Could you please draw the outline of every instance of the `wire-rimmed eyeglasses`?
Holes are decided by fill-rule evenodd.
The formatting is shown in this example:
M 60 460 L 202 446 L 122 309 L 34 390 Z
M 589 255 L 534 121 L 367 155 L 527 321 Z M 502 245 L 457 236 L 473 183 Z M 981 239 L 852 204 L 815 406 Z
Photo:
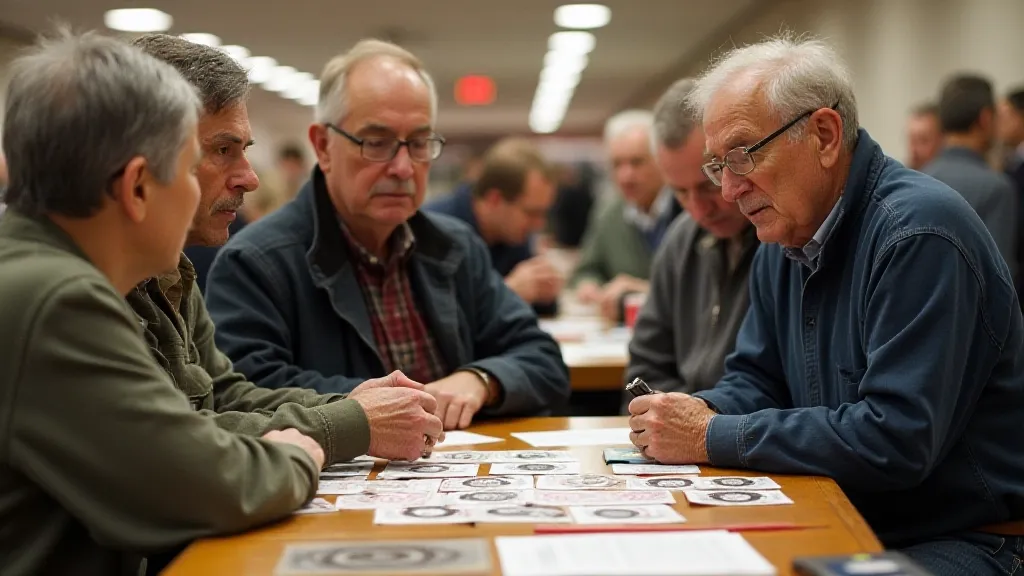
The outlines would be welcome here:
M 749 147 L 737 147 L 727 152 L 722 160 L 709 162 L 702 165 L 702 170 L 709 180 L 717 186 L 721 186 L 723 169 L 727 168 L 737 175 L 747 175 L 756 167 L 752 154 L 756 152 L 805 118 L 816 112 L 819 108 L 805 112 L 790 121 L 774 132 Z M 839 104 L 838 100 L 831 108 L 835 110 Z
M 349 133 L 332 123 L 326 123 L 327 127 L 341 135 L 360 147 L 362 158 L 369 161 L 378 162 L 389 162 L 396 156 L 401 147 L 407 147 L 410 158 L 415 161 L 424 162 L 429 162 L 438 158 L 442 152 L 445 142 L 443 137 L 435 134 L 403 140 L 390 136 L 369 136 L 361 138 Z

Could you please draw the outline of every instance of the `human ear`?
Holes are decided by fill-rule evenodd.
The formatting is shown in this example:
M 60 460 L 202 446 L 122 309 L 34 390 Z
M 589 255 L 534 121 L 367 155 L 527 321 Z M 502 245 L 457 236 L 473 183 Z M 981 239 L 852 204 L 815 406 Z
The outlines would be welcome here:
M 152 189 L 153 177 L 149 169 L 149 162 L 143 156 L 135 156 L 127 163 L 121 174 L 112 184 L 111 195 L 132 222 L 140 223 L 145 219 L 148 209 L 148 205 L 152 198 Z
M 809 119 L 808 130 L 813 135 L 819 161 L 824 168 L 830 168 L 838 162 L 842 146 L 844 121 L 838 112 L 832 109 L 822 109 L 813 113 Z

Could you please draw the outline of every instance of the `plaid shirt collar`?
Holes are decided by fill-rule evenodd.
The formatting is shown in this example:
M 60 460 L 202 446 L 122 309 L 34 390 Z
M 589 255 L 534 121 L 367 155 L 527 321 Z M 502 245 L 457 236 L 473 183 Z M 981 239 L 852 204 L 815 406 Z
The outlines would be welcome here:
M 351 233 L 347 225 L 338 217 L 339 225 L 348 244 L 355 252 L 362 263 L 373 268 L 389 269 L 398 264 L 405 261 L 415 248 L 415 237 L 408 223 L 404 222 L 392 233 L 388 241 L 390 250 L 386 261 L 382 263 L 379 258 L 370 253 Z

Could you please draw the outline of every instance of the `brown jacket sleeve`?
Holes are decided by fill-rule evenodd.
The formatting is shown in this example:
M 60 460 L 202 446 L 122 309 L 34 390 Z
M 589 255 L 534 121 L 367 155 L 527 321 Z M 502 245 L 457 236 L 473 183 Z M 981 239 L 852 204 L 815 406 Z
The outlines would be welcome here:
M 215 345 L 214 328 L 199 290 L 192 290 L 189 309 L 194 316 L 193 342 L 198 349 L 201 366 L 213 380 L 213 389 L 215 413 L 209 414 L 223 428 L 240 434 L 259 435 L 271 430 L 295 428 L 315 439 L 324 450 L 327 464 L 346 461 L 366 453 L 369 447 L 370 433 L 368 420 L 360 404 L 339 394 L 322 395 L 312 390 L 297 388 L 271 389 L 258 387 L 233 369 L 232 363 Z
M 314 496 L 318 472 L 310 457 L 299 448 L 229 433 L 195 412 L 150 355 L 124 299 L 99 278 L 78 278 L 65 281 L 37 300 L 40 304 L 21 343 L 23 361 L 13 383 L 15 396 L 9 450 L 11 464 L 45 490 L 84 525 L 97 542 L 110 547 L 144 550 L 166 549 L 197 538 L 241 531 L 288 515 Z

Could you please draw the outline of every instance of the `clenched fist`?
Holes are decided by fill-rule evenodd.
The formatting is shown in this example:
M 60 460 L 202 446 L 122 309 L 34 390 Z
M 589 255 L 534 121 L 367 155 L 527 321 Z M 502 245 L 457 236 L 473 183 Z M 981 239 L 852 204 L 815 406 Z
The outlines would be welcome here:
M 709 424 L 715 413 L 700 399 L 680 393 L 646 395 L 634 398 L 628 406 L 630 414 L 629 425 L 631 429 L 630 440 L 646 455 L 664 464 L 698 464 L 707 462 L 706 437 Z
M 422 386 L 410 380 L 401 373 L 393 373 L 387 377 L 376 380 L 375 385 L 367 386 L 371 381 L 361 384 L 348 397 L 358 402 L 366 414 L 370 429 L 370 443 L 368 455 L 391 460 L 414 460 L 429 453 L 434 443 L 444 439 L 442 422 L 434 415 L 437 405 L 435 398 L 422 390 Z

